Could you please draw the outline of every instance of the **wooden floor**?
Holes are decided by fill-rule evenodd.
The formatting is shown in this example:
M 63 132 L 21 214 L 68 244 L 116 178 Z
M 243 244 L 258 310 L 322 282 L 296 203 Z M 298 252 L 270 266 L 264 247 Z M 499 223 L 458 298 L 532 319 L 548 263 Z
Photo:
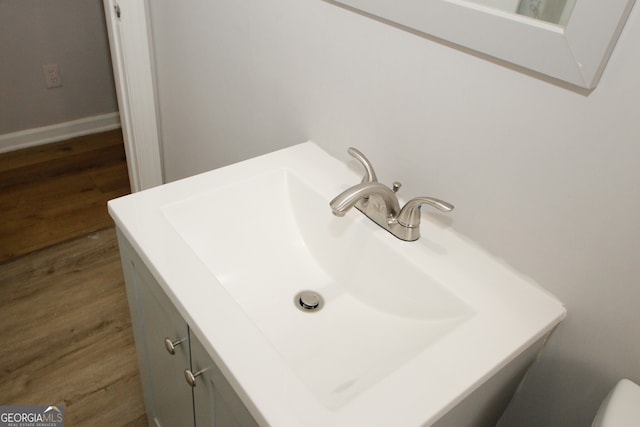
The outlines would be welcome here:
M 117 130 L 75 138 L 70 140 L 7 153 L 0 155 L 0 264 L 33 251 L 111 226 L 112 222 L 105 207 L 108 200 L 129 193 L 129 185 L 121 132 Z
M 147 426 L 128 309 L 114 228 L 106 212 L 104 199 L 128 192 L 126 168 L 123 161 L 121 136 L 116 132 L 29 150 L 22 158 L 17 152 L 0 155 L 2 222 L 9 217 L 13 223 L 3 228 L 0 245 L 10 244 L 12 249 L 3 252 L 5 261 L 0 266 L 0 346 L 0 405 L 65 405 L 65 426 Z M 7 205 L 12 198 L 20 207 Z M 21 242 L 20 233 L 24 233 L 27 242 Z

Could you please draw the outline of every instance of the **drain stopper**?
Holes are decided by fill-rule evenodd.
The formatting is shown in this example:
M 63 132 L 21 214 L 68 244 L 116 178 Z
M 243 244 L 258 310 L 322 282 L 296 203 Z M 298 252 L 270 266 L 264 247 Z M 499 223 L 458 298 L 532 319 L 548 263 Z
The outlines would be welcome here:
M 314 309 L 318 307 L 320 300 L 318 296 L 316 295 L 310 294 L 312 295 L 304 295 L 300 297 L 299 302 L 302 307 L 306 309 Z
M 311 291 L 302 291 L 295 296 L 294 301 L 296 302 L 296 306 L 303 311 L 317 311 L 322 307 L 323 301 L 322 297 L 318 293 Z

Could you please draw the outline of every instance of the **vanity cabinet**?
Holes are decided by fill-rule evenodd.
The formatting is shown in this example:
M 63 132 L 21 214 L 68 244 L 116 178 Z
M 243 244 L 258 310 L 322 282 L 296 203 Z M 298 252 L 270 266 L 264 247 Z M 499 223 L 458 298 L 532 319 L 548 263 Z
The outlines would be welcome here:
M 252 427 L 258 425 L 198 339 L 125 237 L 118 230 L 118 238 L 131 316 L 145 403 L 149 425 L 155 427 L 185 427 L 189 426 L 232 427 Z
M 196 385 L 193 389 L 195 416 L 195 423 L 197 427 L 257 427 L 258 425 L 218 368 L 192 332 L 191 337 L 191 362 L 194 373 L 202 372 L 196 379 Z

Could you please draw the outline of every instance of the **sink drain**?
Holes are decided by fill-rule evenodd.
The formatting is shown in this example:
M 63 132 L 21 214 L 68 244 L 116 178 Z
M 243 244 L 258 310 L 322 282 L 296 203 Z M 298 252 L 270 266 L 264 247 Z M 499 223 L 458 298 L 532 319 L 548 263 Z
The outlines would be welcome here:
M 302 291 L 295 295 L 294 300 L 295 306 L 302 311 L 307 312 L 312 312 L 320 310 L 324 306 L 324 301 L 321 295 L 317 293 L 312 291 L 306 290 L 307 291 Z

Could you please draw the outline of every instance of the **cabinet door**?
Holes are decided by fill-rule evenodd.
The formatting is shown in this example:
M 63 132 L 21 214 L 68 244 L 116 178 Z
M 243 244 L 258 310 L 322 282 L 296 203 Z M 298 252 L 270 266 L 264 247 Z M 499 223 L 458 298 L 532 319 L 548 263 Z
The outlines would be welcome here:
M 194 404 L 196 427 L 257 427 L 258 425 L 254 419 L 201 344 L 193 332 L 190 333 L 192 372 L 197 375 L 194 390 Z
M 187 325 L 146 267 L 124 238 L 120 237 L 120 246 L 135 337 L 148 420 L 150 426 L 161 427 L 186 427 L 194 425 L 192 388 L 185 381 L 184 370 L 190 368 L 188 332 Z M 175 343 L 173 355 L 165 347 L 165 338 Z

